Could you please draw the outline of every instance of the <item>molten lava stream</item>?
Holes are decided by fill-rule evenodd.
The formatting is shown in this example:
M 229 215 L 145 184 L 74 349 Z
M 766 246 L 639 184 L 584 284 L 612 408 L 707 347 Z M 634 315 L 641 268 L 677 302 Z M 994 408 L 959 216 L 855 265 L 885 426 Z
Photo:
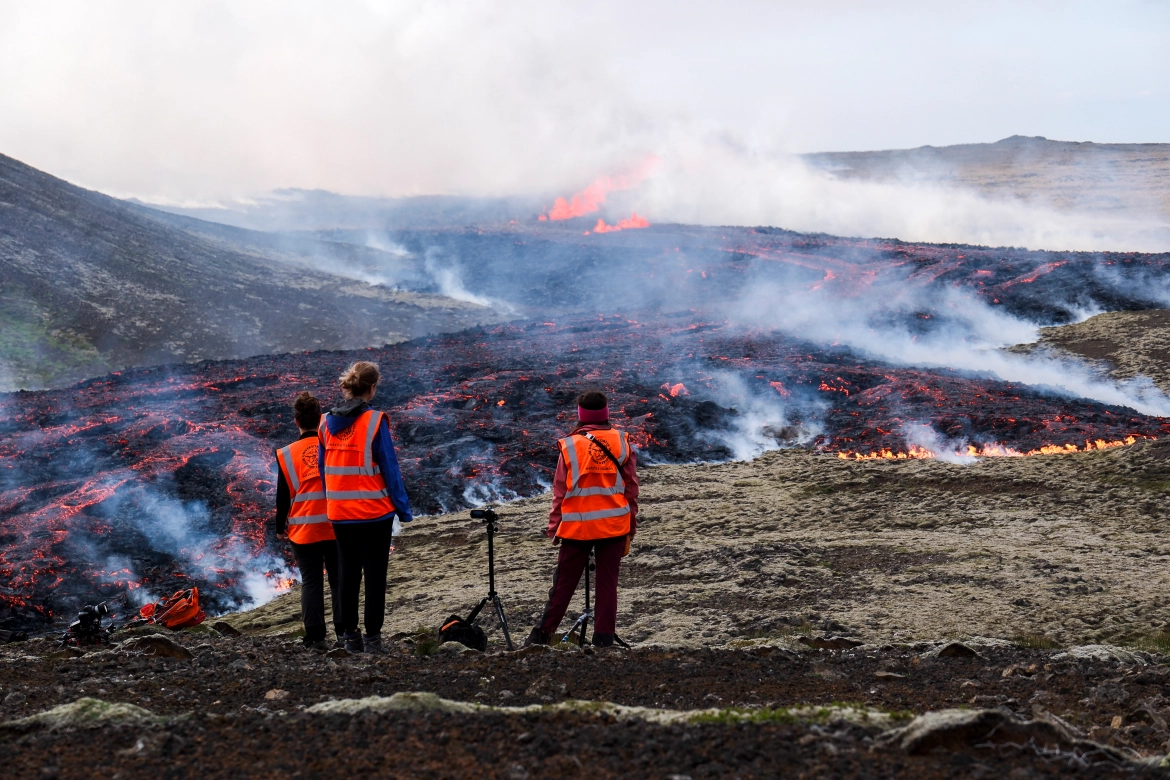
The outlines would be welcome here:
M 1138 434 L 1128 436 L 1122 440 L 1107 441 L 1102 439 L 1087 441 L 1083 448 L 1071 443 L 1060 445 L 1046 445 L 1024 452 L 997 444 L 984 445 L 980 447 L 968 445 L 965 451 L 952 453 L 957 457 L 1024 457 L 1042 455 L 1080 453 L 1104 450 L 1131 445 L 1139 439 L 1153 440 L 1157 437 Z M 939 457 L 938 454 L 922 447 L 913 446 L 906 451 L 894 451 L 886 448 L 872 453 L 861 453 L 849 451 L 838 451 L 836 455 L 838 459 L 853 460 L 886 460 L 931 459 Z

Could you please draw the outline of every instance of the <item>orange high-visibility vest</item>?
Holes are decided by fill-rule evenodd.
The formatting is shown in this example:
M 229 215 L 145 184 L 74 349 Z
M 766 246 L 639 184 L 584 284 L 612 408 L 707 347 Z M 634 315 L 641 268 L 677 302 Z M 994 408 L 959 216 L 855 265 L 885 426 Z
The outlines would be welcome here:
M 318 441 L 314 438 L 303 438 L 277 451 L 278 464 L 291 493 L 292 501 L 287 520 L 289 540 L 300 545 L 336 539 L 328 521 L 324 488 L 319 474 L 318 457 Z
M 327 424 L 328 415 L 322 418 L 319 429 L 319 438 L 325 449 L 325 481 L 328 520 L 335 522 L 372 520 L 394 512 L 395 508 L 389 497 L 385 480 L 373 458 L 372 443 L 384 413 L 367 409 L 354 423 L 337 435 L 330 433 Z
M 619 468 L 601 449 L 582 434 L 574 434 L 557 442 L 567 468 L 566 492 L 561 507 L 561 523 L 557 531 L 558 536 L 565 539 L 588 540 L 611 538 L 625 535 L 630 532 L 630 506 L 624 494 L 625 486 Z M 610 429 L 589 431 L 624 465 L 627 461 L 630 452 L 627 433 Z

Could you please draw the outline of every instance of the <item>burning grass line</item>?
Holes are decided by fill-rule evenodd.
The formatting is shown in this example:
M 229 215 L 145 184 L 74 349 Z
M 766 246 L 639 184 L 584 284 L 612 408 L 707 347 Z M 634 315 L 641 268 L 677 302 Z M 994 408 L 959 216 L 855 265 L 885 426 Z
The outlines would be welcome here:
M 1102 439 L 1088 440 L 1083 448 L 1071 443 L 1062 445 L 1043 445 L 1037 449 L 1022 451 L 996 444 L 979 447 L 968 445 L 965 452 L 957 451 L 953 453 L 954 457 L 965 458 L 1014 457 L 1027 457 L 1043 455 L 1085 453 L 1108 450 L 1132 445 L 1140 439 L 1155 441 L 1156 437 L 1140 435 L 1129 435 L 1125 439 L 1108 441 Z M 904 452 L 883 449 L 873 453 L 864 453 L 840 451 L 836 453 L 837 459 L 850 460 L 903 460 L 936 459 L 941 455 L 926 448 L 915 446 Z

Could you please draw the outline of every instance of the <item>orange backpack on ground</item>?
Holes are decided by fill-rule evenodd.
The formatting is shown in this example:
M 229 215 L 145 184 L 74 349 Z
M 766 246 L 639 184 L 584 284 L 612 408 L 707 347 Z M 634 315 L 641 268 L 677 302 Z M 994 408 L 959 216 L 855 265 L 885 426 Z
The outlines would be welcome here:
M 157 603 L 146 604 L 140 610 L 140 616 L 148 624 L 156 624 L 175 630 L 197 625 L 205 620 L 206 615 L 200 608 L 197 588 L 178 591 L 170 597 L 163 599 Z

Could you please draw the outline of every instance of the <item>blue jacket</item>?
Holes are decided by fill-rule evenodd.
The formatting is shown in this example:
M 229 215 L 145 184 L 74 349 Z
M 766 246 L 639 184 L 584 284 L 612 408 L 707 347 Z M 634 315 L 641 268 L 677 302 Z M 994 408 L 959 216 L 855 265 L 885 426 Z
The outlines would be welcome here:
M 392 519 L 395 512 L 402 523 L 412 522 L 413 517 L 397 459 L 393 440 L 389 428 L 387 416 L 383 415 L 378 429 L 372 443 L 372 456 L 384 479 L 389 497 L 396 511 L 385 516 L 364 521 L 345 521 L 349 523 L 375 522 Z M 353 399 L 331 410 L 326 417 L 326 423 L 330 433 L 335 435 L 354 424 L 359 416 L 370 408 L 367 402 Z M 318 456 L 320 473 L 325 474 L 325 450 L 323 444 L 319 443 Z

